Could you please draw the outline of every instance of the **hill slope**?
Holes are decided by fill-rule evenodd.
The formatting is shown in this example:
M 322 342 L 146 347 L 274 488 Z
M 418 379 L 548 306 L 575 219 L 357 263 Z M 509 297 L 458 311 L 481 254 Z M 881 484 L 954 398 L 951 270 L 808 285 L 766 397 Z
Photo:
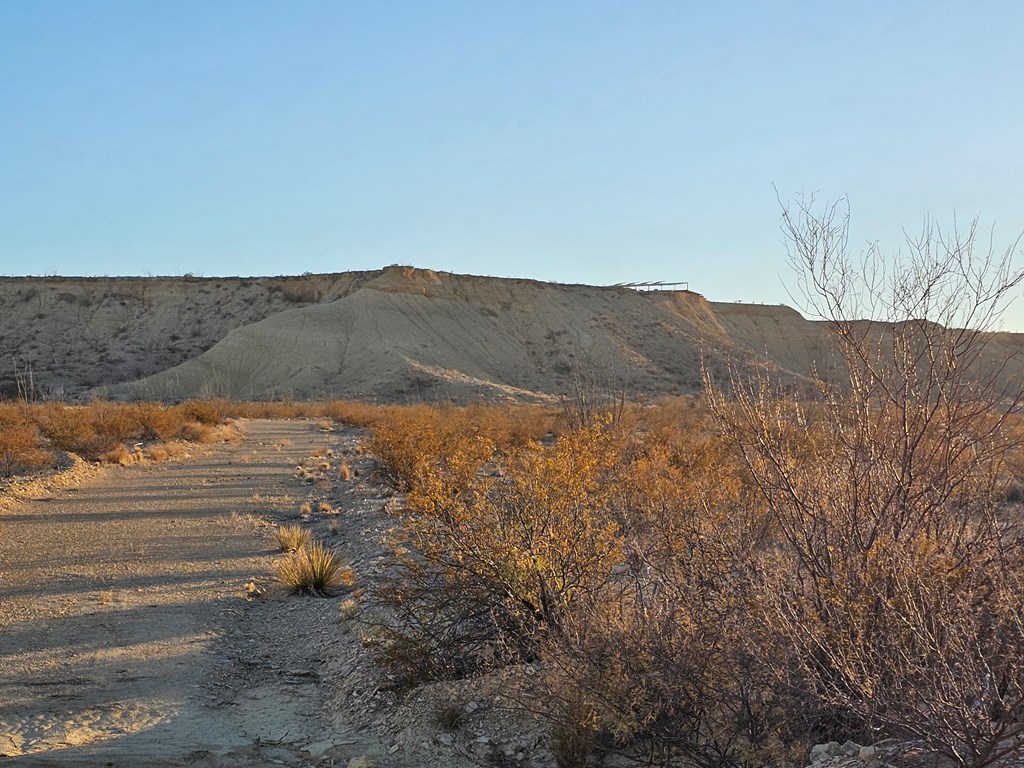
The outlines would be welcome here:
M 830 343 L 824 328 L 786 307 L 713 303 L 692 292 L 634 290 L 455 275 L 399 266 L 377 271 L 283 278 L 0 278 L 0 391 L 11 393 L 29 384 L 45 393 L 174 399 L 212 395 L 242 398 L 297 397 L 366 397 L 389 400 L 501 398 L 540 399 L 564 391 L 580 372 L 638 394 L 686 393 L 699 388 L 702 359 L 714 372 L 731 360 L 764 359 L 799 378 L 829 365 Z M 1007 355 L 1024 348 L 1022 335 L 1000 334 L 996 347 Z

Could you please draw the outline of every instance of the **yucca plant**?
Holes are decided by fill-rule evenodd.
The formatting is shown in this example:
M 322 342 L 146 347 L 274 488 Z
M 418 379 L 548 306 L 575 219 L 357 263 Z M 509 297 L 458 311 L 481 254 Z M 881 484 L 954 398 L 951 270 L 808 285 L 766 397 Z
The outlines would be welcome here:
M 340 587 L 352 585 L 353 575 L 350 569 L 344 568 L 338 555 L 320 542 L 315 542 L 300 549 L 277 563 L 275 567 L 277 580 L 293 592 L 309 594 L 322 597 L 329 595 Z

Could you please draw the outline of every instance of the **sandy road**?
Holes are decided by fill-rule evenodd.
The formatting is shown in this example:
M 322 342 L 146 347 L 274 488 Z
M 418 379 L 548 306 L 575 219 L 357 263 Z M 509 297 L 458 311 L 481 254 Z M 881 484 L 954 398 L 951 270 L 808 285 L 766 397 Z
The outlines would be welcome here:
M 304 421 L 244 421 L 244 440 L 202 449 L 185 462 L 111 469 L 77 486 L 0 512 L 0 763 L 37 766 L 217 766 L 346 764 L 349 755 L 380 754 L 381 746 L 367 737 L 350 733 L 323 712 L 316 650 L 301 634 L 337 608 L 325 601 L 276 598 L 258 604 L 244 599 L 244 584 L 255 576 L 267 576 L 274 555 L 258 518 L 280 519 L 293 515 L 300 492 L 292 475 L 296 461 L 337 440 Z

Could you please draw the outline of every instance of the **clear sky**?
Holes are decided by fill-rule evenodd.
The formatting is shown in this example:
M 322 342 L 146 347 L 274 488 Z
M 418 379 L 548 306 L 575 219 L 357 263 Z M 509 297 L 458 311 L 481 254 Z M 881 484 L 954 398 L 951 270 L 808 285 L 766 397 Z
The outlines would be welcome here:
M 942 221 L 979 215 L 1004 243 L 1024 230 L 1024 2 L 916 2 L 700 2 L 638 0 L 333 2 L 8 0 L 0 3 L 0 274 L 149 274 L 252 275 L 373 269 L 396 262 L 456 272 L 599 284 L 645 280 L 683 280 L 712 300 L 782 302 L 788 277 L 774 185 L 784 199 L 805 191 L 851 199 L 854 246 L 877 238 L 885 249 L 899 248 L 902 228 L 917 229 L 926 213 Z M 1018 301 L 1011 324 L 1024 330 L 1024 306 Z

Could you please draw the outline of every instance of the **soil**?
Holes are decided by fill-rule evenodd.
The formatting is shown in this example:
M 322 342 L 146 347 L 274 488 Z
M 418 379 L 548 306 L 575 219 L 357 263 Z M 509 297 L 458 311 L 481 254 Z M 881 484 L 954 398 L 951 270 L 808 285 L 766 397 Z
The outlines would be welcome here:
M 505 697 L 528 670 L 512 670 L 481 681 L 428 685 L 404 695 L 394 691 L 367 649 L 360 597 L 382 579 L 385 563 L 384 535 L 394 522 L 387 510 L 401 503 L 375 478 L 374 459 L 360 452 L 361 432 L 350 429 L 326 431 L 312 421 L 243 421 L 239 441 L 201 448 L 179 462 L 77 471 L 77 486 L 64 481 L 23 486 L 29 497 L 0 510 L 0 762 L 16 766 L 207 766 L 214 768 L 273 765 L 392 766 L 553 765 L 540 722 L 512 707 Z M 331 544 L 353 568 L 357 581 L 352 591 L 329 598 L 291 595 L 271 581 L 275 527 L 284 521 L 300 523 Z

